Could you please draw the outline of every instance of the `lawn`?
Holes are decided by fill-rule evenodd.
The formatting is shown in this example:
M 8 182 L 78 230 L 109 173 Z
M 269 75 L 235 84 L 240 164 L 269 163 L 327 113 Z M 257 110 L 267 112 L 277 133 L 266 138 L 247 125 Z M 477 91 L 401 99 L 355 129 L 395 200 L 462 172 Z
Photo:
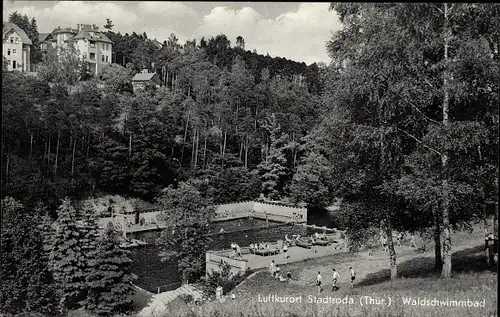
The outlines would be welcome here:
M 399 279 L 390 282 L 387 256 L 383 250 L 376 250 L 373 256 L 369 257 L 366 253 L 353 254 L 339 254 L 282 265 L 282 272 L 290 271 L 294 279 L 288 282 L 281 282 L 270 277 L 269 273 L 262 271 L 249 278 L 234 290 L 237 299 L 222 302 L 211 302 L 198 306 L 189 306 L 178 300 L 170 303 L 168 312 L 164 316 L 198 316 L 219 317 L 228 316 L 254 317 L 277 316 L 289 317 L 296 316 L 326 317 L 333 316 L 469 316 L 497 316 L 497 270 L 487 267 L 484 260 L 481 230 L 476 230 L 472 233 L 460 232 L 453 234 L 453 246 L 455 251 L 453 255 L 454 278 L 447 280 L 440 279 L 434 271 L 433 245 L 426 253 L 418 253 L 408 247 L 397 248 Z M 340 290 L 336 292 L 331 291 L 331 268 L 336 268 L 341 275 Z M 269 295 L 284 298 L 299 297 L 302 301 L 293 303 L 262 302 Z M 351 265 L 356 269 L 358 284 L 351 290 L 348 279 L 348 270 Z M 318 271 L 322 273 L 325 286 L 320 296 L 316 293 L 315 278 Z M 438 300 L 420 305 L 412 305 L 412 299 L 429 300 Z M 485 307 L 466 307 L 457 305 L 467 304 L 467 300 Z M 320 302 L 309 302 L 315 295 Z M 365 303 L 370 295 L 372 304 Z

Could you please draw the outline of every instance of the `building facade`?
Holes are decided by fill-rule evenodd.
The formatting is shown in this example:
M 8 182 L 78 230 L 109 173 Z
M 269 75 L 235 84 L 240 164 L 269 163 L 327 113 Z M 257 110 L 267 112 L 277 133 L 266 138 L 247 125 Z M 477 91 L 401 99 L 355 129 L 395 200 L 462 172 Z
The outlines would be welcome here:
M 103 66 L 111 64 L 112 60 L 112 47 L 113 43 L 96 25 L 82 24 L 78 24 L 76 29 L 70 28 L 61 28 L 59 27 L 53 30 L 53 32 L 46 36 L 40 44 L 42 51 L 47 50 L 51 47 L 65 47 L 71 42 L 79 52 L 84 61 L 87 62 L 91 73 L 97 76 L 101 74 Z
M 143 91 L 148 87 L 157 88 L 161 87 L 160 86 L 161 81 L 156 73 L 148 73 L 145 71 L 141 72 L 143 73 L 139 73 L 134 76 L 131 81 L 132 82 L 133 90 L 134 92 Z
M 6 21 L 3 25 L 3 56 L 7 61 L 7 71 L 14 71 L 29 72 L 31 68 L 30 54 L 31 50 L 32 42 L 25 32 L 15 24 Z

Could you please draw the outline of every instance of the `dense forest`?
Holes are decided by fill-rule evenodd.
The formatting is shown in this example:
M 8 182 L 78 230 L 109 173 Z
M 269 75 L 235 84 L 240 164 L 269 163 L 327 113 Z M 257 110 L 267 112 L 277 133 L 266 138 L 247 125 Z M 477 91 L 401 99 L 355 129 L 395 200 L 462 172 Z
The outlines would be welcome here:
M 330 9 L 337 12 L 344 28 L 332 35 L 326 47 L 331 59 L 330 65 L 310 65 L 245 51 L 244 39 L 239 37 L 234 48 L 224 34 L 180 45 L 174 35 L 159 45 L 144 35 L 114 33 L 112 21 L 106 20 L 107 35 L 115 42 L 113 63 L 97 78 L 91 78 L 74 48 L 48 52 L 41 60 L 37 76 L 13 72 L 2 72 L 2 199 L 2 232 L 2 253 L 10 256 L 1 269 L 7 277 L 3 294 L 16 293 L 15 299 L 0 297 L 10 313 L 22 310 L 43 311 L 45 299 L 61 298 L 51 279 L 66 280 L 67 291 L 60 301 L 67 310 L 82 306 L 105 317 L 122 310 L 129 292 L 127 274 L 105 290 L 122 287 L 120 301 L 108 307 L 99 307 L 98 273 L 89 274 L 84 263 L 95 263 L 87 269 L 99 271 L 99 263 L 105 266 L 109 258 L 96 258 L 95 250 L 106 250 L 119 261 L 123 272 L 128 272 L 126 256 L 110 230 L 96 242 L 95 215 L 84 206 L 74 207 L 71 202 L 111 194 L 137 198 L 162 206 L 173 226 L 185 228 L 162 236 L 167 250 L 172 242 L 185 242 L 180 261 L 183 276 L 196 277 L 204 276 L 203 258 L 207 243 L 203 234 L 213 215 L 211 205 L 258 198 L 262 192 L 268 199 L 307 203 L 309 207 L 325 207 L 340 199 L 342 207 L 337 216 L 347 231 L 350 252 L 355 252 L 380 230 L 388 237 L 388 259 L 392 279 L 398 278 L 397 257 L 392 238 L 392 230 L 428 233 L 435 241 L 435 270 L 443 279 L 452 277 L 452 230 L 471 226 L 494 217 L 494 235 L 497 240 L 498 188 L 498 110 L 500 91 L 500 5 L 489 4 L 367 4 L 334 3 Z M 143 68 L 158 72 L 162 80 L 162 87 L 134 93 L 129 79 Z M 50 244 L 50 258 L 43 251 L 33 252 L 37 265 L 22 271 L 25 250 L 38 250 Z M 78 267 L 89 280 L 72 280 L 68 272 Z M 89 251 L 73 262 L 64 259 L 82 248 Z M 45 290 L 28 288 L 34 275 Z M 81 247 L 72 240 L 67 237 L 83 236 Z M 49 226 L 57 218 L 56 233 Z M 22 222 L 13 221 L 22 214 Z
M 3 73 L 3 120 L 2 149 L 4 166 L 2 195 L 16 198 L 29 205 L 42 201 L 55 207 L 64 196 L 80 198 L 101 193 L 116 193 L 151 200 L 166 186 L 189 179 L 208 179 L 216 187 L 236 188 L 226 180 L 238 181 L 244 179 L 257 188 L 249 192 L 245 187 L 230 195 L 215 192 L 217 202 L 245 199 L 259 191 L 257 182 L 250 172 L 258 168 L 263 174 L 275 155 L 286 157 L 286 172 L 279 178 L 280 185 L 289 182 L 300 155 L 300 140 L 318 121 L 321 109 L 317 86 L 320 69 L 279 58 L 275 59 L 244 51 L 239 47 L 232 48 L 224 34 L 212 38 L 205 44 L 186 43 L 183 47 L 177 44 L 173 35 L 161 49 L 155 48 L 145 35 L 122 35 L 108 32 L 115 44 L 115 60 L 126 62 L 126 68 L 116 63 L 104 70 L 101 78 L 82 81 L 83 64 L 76 56 L 76 52 L 66 52 L 63 62 L 48 53 L 41 64 L 38 78 L 16 73 Z M 133 94 L 129 82 L 134 73 L 151 65 L 163 75 L 164 85 L 158 90 Z M 272 137 L 283 138 L 283 144 L 272 144 Z M 246 62 L 255 63 L 254 68 L 249 68 Z M 300 74 L 305 81 L 296 80 Z

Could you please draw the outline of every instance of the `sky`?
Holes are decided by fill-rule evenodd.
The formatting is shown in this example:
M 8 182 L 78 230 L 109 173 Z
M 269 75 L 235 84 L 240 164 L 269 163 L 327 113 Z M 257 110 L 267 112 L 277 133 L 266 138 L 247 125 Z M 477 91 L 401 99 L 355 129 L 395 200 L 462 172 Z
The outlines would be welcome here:
M 218 34 L 224 33 L 234 47 L 237 35 L 245 39 L 245 49 L 250 50 L 256 49 L 257 53 L 283 57 L 308 64 L 315 62 L 330 62 L 326 49 L 326 43 L 334 32 L 341 28 L 341 24 L 335 12 L 328 10 L 329 3 L 264 2 L 184 2 L 164 1 L 160 2 L 150 1 L 22 1 L 4 0 L 4 21 L 8 19 L 9 14 L 16 11 L 29 17 L 35 17 L 40 33 L 48 33 L 58 26 L 76 28 L 76 24 L 97 24 L 102 30 L 107 18 L 111 19 L 114 25 L 113 31 L 123 33 L 141 33 L 146 32 L 149 38 L 155 38 L 161 42 L 167 39 L 171 33 L 175 34 L 181 44 L 187 40 L 214 37 Z

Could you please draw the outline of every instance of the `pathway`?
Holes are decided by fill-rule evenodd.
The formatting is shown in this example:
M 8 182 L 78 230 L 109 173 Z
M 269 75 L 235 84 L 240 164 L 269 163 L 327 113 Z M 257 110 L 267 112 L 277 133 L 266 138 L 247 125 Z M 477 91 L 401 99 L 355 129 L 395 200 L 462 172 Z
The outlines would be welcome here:
M 185 294 L 191 294 L 195 299 L 202 296 L 202 292 L 198 290 L 191 285 L 186 284 L 174 290 L 160 293 L 161 294 L 154 295 L 151 301 L 148 306 L 147 306 L 139 312 L 138 316 L 143 317 L 154 317 L 165 316 L 165 312 L 167 308 L 167 304 L 174 300 L 179 296 Z

